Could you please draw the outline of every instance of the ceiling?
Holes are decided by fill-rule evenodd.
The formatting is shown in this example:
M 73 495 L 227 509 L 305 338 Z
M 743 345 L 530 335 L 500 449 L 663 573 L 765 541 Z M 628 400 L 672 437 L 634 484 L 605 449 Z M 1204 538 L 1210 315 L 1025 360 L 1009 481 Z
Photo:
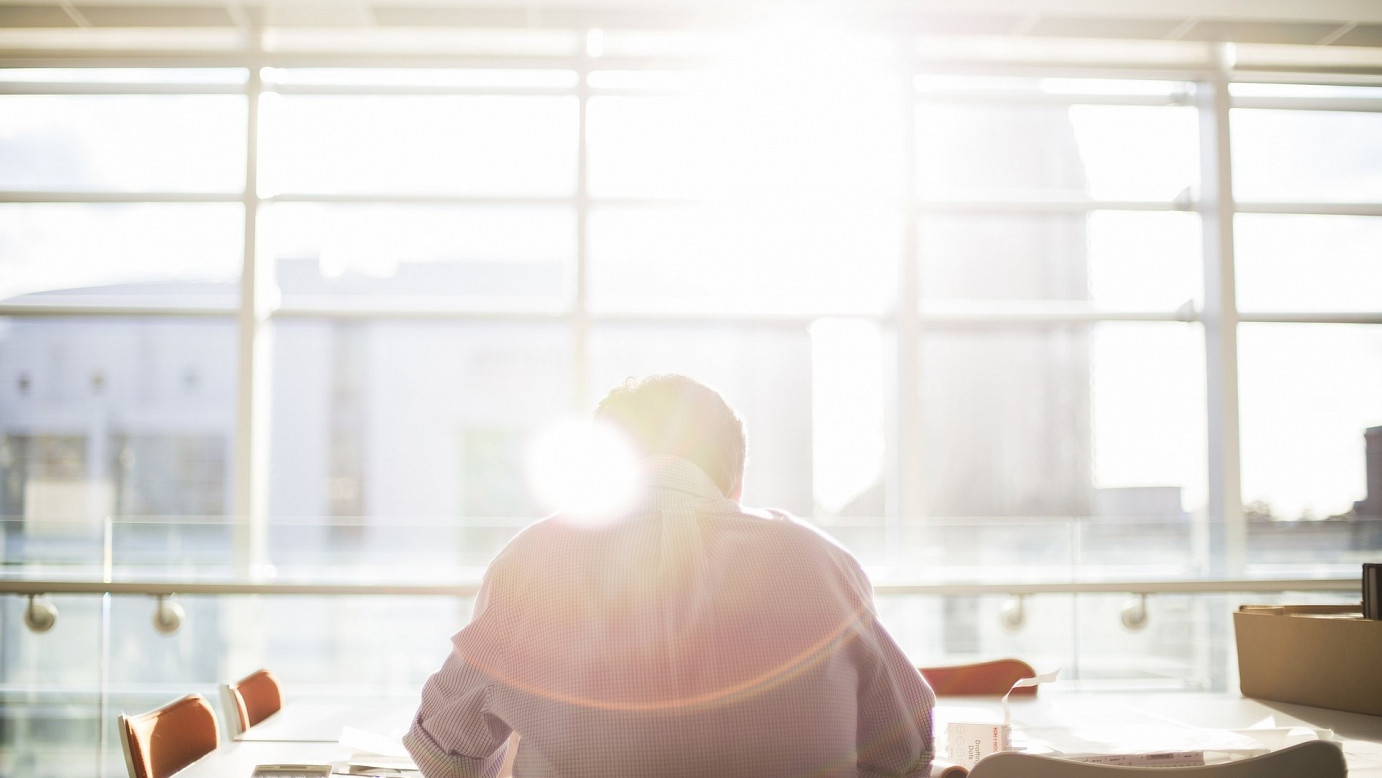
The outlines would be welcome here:
M 29 64 L 25 57 L 160 50 L 235 49 L 263 33 L 290 36 L 313 32 L 341 36 L 340 50 L 384 40 L 395 51 L 408 51 L 410 35 L 433 36 L 489 31 L 507 34 L 573 33 L 588 29 L 674 33 L 730 29 L 784 12 L 810 12 L 831 19 L 934 38 L 944 47 L 948 42 L 977 40 L 1019 51 L 1099 42 L 1116 59 L 1125 41 L 1131 57 L 1138 57 L 1136 47 L 1197 46 L 1219 41 L 1245 45 L 1262 63 L 1324 71 L 1382 73 L 1382 0 L 853 0 L 528 0 L 506 3 L 501 0 L 0 0 L 0 64 Z
M 135 0 L 0 0 L 0 29 L 153 28 L 248 28 L 309 26 L 394 27 L 472 26 L 489 27 L 623 27 L 660 29 L 725 25 L 786 6 L 766 0 L 713 1 L 667 0 L 526 0 L 520 3 L 477 0 Z M 933 33 L 1117 38 L 1352 46 L 1382 46 L 1382 0 L 1211 0 L 1148 2 L 1144 0 L 915 0 L 907 2 L 806 3 L 809 9 L 913 24 L 924 31 Z

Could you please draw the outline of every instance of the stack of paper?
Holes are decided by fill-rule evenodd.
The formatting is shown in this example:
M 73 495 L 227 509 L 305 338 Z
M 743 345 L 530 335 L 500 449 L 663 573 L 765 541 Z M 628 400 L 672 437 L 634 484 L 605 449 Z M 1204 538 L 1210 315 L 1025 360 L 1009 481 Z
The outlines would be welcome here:
M 349 727 L 343 727 L 339 743 L 351 755 L 342 772 L 355 775 L 403 775 L 407 772 L 417 772 L 417 767 L 399 739 Z

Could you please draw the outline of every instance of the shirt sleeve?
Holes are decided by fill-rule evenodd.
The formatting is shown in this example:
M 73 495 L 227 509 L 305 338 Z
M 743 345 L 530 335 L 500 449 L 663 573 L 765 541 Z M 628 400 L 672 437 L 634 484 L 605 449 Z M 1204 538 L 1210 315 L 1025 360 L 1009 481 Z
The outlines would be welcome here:
M 485 778 L 496 775 L 502 763 L 511 727 L 489 709 L 495 671 L 502 661 L 502 655 L 492 578 L 488 576 L 478 592 L 473 620 L 452 638 L 453 650 L 439 671 L 432 675 L 423 688 L 421 705 L 403 742 L 425 778 Z
M 858 775 L 864 778 L 899 776 L 922 778 L 929 775 L 934 752 L 932 714 L 935 702 L 934 694 L 918 670 L 906 656 L 877 618 L 873 608 L 872 589 L 858 564 L 852 566 L 862 605 L 862 634 L 857 642 L 862 654 L 859 669 L 857 740 Z

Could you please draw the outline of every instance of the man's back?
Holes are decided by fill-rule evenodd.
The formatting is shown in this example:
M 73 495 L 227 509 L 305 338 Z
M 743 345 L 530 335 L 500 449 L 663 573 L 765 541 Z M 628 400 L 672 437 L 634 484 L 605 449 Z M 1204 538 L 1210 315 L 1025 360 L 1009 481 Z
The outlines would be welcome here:
M 423 766 L 440 750 L 479 759 L 498 746 L 511 728 L 522 735 L 515 771 L 517 776 L 834 776 L 911 774 L 931 761 L 930 691 L 874 618 L 868 583 L 852 557 L 817 532 L 786 517 L 749 515 L 720 493 L 698 467 L 676 457 L 651 458 L 650 489 L 644 506 L 623 521 L 594 527 L 557 517 L 537 523 L 514 540 L 490 569 L 474 623 L 456 635 L 453 659 L 429 682 L 409 744 Z

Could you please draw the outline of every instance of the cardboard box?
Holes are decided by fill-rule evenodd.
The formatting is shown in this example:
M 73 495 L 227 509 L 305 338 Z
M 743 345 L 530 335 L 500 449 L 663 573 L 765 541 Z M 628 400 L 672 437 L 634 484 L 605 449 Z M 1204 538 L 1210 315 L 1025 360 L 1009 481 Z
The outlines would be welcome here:
M 1260 606 L 1244 605 L 1234 615 L 1241 690 L 1244 696 L 1382 716 L 1382 621 L 1363 619 L 1360 606 Z

